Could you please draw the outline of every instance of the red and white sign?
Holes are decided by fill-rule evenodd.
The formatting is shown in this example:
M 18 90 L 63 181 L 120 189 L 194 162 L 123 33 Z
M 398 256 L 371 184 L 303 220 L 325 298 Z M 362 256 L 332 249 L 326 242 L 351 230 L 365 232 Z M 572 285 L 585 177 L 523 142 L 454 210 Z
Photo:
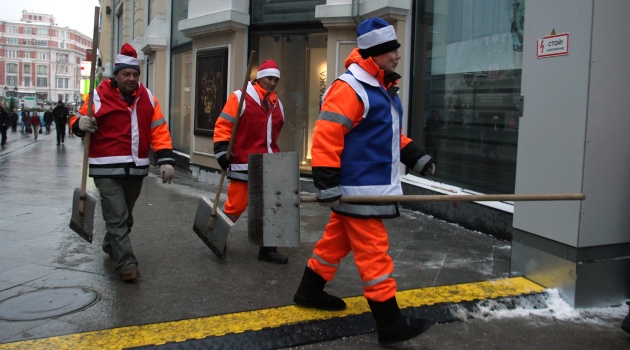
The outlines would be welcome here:
M 537 58 L 551 57 L 556 56 L 564 55 L 568 55 L 569 51 L 569 33 L 560 34 L 543 37 L 542 39 L 537 40 Z
M 87 76 L 89 77 L 91 73 L 91 61 L 82 61 L 81 64 L 81 75 L 83 76 Z

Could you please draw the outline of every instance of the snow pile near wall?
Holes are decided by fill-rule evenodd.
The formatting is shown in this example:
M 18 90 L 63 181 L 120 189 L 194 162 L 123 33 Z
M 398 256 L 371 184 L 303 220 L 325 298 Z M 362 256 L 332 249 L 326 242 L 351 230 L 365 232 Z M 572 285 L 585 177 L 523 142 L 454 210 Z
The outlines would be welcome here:
M 561 298 L 557 289 L 548 289 L 543 293 L 533 297 L 529 297 L 509 298 L 501 300 L 487 300 L 481 301 L 471 308 L 467 308 L 460 306 L 456 306 L 453 313 L 462 321 L 473 319 L 479 320 L 480 319 L 490 321 L 495 319 L 514 318 L 525 318 L 533 316 L 545 317 L 562 321 L 581 322 L 592 324 L 608 324 L 610 319 L 623 319 L 628 312 L 628 306 L 624 304 L 616 306 L 600 308 L 594 308 L 576 309 L 572 307 Z

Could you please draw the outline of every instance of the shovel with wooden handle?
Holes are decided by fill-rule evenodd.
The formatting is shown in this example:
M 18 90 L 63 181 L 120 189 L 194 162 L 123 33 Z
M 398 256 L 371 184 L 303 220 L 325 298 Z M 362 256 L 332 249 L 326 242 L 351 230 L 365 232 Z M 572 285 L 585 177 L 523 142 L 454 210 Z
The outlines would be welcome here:
M 299 158 L 297 152 L 281 152 L 268 154 L 253 154 L 249 156 L 248 179 L 249 190 L 248 219 L 248 229 L 250 241 L 266 246 L 291 247 L 298 247 L 300 243 L 300 204 L 318 201 L 315 196 L 300 195 L 299 182 Z M 384 203 L 407 202 L 473 202 L 496 201 L 566 201 L 585 200 L 585 195 L 581 193 L 544 193 L 540 194 L 499 194 L 477 195 L 386 195 L 364 196 L 340 196 L 340 203 Z
M 227 237 L 234 222 L 218 209 L 218 204 L 222 187 L 227 173 L 227 170 L 222 170 L 219 183 L 217 189 L 214 202 L 205 197 L 200 198 L 193 226 L 193 230 L 218 258 L 222 261 L 225 255 Z M 232 149 L 246 93 L 250 75 L 255 55 L 255 51 L 251 51 L 239 102 L 226 155 L 228 161 L 231 157 Z
M 394 195 L 372 196 L 342 196 L 339 202 L 352 203 L 375 203 L 398 202 L 474 202 L 497 201 L 505 202 L 510 201 L 561 201 L 584 200 L 586 195 L 580 193 L 545 193 L 541 194 L 499 194 L 477 195 Z M 317 202 L 316 196 L 300 196 L 300 202 Z
M 74 190 L 73 197 L 72 215 L 69 227 L 89 243 L 92 243 L 94 216 L 97 199 L 93 196 L 87 193 L 86 189 L 88 166 L 88 159 L 90 143 L 90 132 L 86 132 L 84 140 L 84 149 L 82 169 L 81 187 Z M 99 15 L 99 7 L 95 7 L 92 51 L 89 92 L 88 99 L 88 117 L 92 117 L 93 96 L 95 79 L 96 61 L 99 37 L 98 27 Z

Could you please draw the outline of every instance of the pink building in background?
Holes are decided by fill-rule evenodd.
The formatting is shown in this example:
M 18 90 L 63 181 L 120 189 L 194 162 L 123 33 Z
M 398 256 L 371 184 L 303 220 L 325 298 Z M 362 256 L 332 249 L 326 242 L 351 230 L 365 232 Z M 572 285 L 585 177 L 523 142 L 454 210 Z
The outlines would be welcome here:
M 40 108 L 51 102 L 56 103 L 59 99 L 71 105 L 80 98 L 81 82 L 81 62 L 86 59 L 86 52 L 92 48 L 92 38 L 69 27 L 63 27 L 56 23 L 54 15 L 23 11 L 20 20 L 0 20 L 0 95 L 5 102 L 9 98 L 16 98 L 20 107 Z

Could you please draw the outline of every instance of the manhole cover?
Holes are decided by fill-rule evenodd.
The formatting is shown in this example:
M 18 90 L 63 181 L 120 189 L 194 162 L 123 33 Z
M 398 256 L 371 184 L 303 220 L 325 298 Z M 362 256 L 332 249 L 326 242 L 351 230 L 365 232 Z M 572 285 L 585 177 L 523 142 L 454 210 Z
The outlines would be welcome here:
M 36 320 L 54 317 L 68 314 L 91 305 L 97 301 L 98 297 L 97 292 L 83 288 L 53 288 L 35 291 L 23 294 L 4 300 L 0 304 L 0 319 L 12 321 L 19 321 Z

